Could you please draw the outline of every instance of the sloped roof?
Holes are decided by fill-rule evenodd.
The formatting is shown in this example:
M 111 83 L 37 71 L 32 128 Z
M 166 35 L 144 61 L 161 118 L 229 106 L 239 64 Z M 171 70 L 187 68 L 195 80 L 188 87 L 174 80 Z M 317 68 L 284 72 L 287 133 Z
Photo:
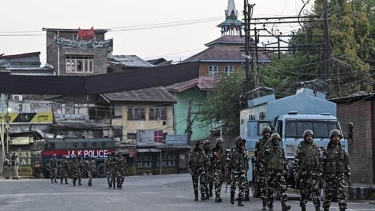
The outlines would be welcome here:
M 214 82 L 215 78 L 214 77 L 206 76 L 201 76 L 201 77 L 190 80 L 184 82 L 178 83 L 165 87 L 168 91 L 173 92 L 181 92 L 187 90 L 196 86 L 199 89 L 203 91 L 208 91 L 213 90 L 214 86 Z
M 137 90 L 120 92 L 103 94 L 103 96 L 109 100 L 109 101 L 126 102 L 168 102 L 173 103 L 177 102 L 173 95 L 168 92 L 164 87 L 153 87 L 155 88 L 150 88 Z
M 204 45 L 208 47 L 217 44 L 239 44 L 244 45 L 245 43 L 245 39 L 240 37 L 241 36 L 231 35 L 224 35 L 226 36 L 221 36 L 221 37 L 206 44 Z
M 108 58 L 108 63 L 111 64 L 120 65 L 124 67 L 154 67 L 154 65 L 153 65 L 137 56 L 138 55 L 112 55 L 111 58 Z
M 33 52 L 29 53 L 18 54 L 10 55 L 0 55 L 0 59 L 13 59 L 24 58 L 38 56 L 40 55 L 40 52 Z

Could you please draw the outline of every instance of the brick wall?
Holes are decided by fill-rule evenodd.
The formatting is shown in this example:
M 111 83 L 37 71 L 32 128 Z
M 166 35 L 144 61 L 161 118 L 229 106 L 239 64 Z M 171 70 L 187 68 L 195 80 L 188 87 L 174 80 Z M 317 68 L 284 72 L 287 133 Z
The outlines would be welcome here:
M 354 126 L 353 133 L 353 140 L 349 140 L 349 150 L 350 164 L 352 175 L 352 182 L 358 183 L 369 184 L 374 183 L 373 152 L 373 135 L 374 131 L 373 128 L 375 122 L 372 120 L 374 115 L 374 103 L 370 101 L 357 101 L 355 102 L 345 103 L 341 103 L 337 105 L 337 115 L 342 127 L 345 136 L 347 137 L 348 131 L 348 123 L 352 122 Z

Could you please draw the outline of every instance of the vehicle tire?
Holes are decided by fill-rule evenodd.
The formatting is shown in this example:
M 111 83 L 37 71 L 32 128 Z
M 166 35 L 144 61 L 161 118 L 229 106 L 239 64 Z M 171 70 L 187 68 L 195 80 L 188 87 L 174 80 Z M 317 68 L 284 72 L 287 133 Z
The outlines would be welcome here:
M 33 174 L 34 178 L 40 178 L 40 174 L 39 170 L 37 170 L 33 169 Z
M 49 179 L 50 172 L 46 170 L 43 170 L 43 174 L 46 179 Z
M 96 168 L 96 174 L 95 172 L 96 177 L 101 178 L 107 177 L 106 176 L 106 175 L 104 167 L 104 163 L 99 163 Z
M 259 198 L 260 196 L 260 186 L 258 182 L 252 182 L 251 184 L 251 188 L 253 197 Z

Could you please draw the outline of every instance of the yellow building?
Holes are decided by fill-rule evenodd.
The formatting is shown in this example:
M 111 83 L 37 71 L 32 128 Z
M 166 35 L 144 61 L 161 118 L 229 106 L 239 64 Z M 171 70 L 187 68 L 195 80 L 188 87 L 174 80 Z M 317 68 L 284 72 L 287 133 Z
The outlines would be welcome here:
M 150 88 L 138 90 L 120 92 L 116 93 L 102 94 L 101 96 L 110 104 L 113 109 L 112 124 L 114 126 L 123 126 L 123 134 L 122 132 L 123 141 L 127 143 L 136 145 L 137 135 L 137 130 L 162 130 L 164 136 L 168 134 L 174 134 L 173 127 L 174 123 L 173 119 L 173 106 L 176 101 L 173 95 L 171 95 L 164 87 L 156 87 L 154 88 Z

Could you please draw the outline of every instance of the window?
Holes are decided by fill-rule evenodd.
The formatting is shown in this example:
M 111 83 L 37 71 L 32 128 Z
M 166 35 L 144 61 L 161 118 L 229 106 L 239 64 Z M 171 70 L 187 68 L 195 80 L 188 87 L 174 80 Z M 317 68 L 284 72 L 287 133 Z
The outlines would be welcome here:
M 209 66 L 208 75 L 211 76 L 218 76 L 218 66 Z
M 128 118 L 126 119 L 131 120 L 145 120 L 145 111 L 144 107 L 128 107 Z
M 93 60 L 93 56 L 70 56 L 66 57 L 66 72 L 69 73 L 90 73 L 94 72 Z
M 75 110 L 74 105 L 73 103 L 67 103 L 69 104 L 65 104 L 65 114 L 75 114 Z
M 334 129 L 339 129 L 337 121 L 321 120 L 307 120 L 303 121 L 293 120 L 287 120 L 286 122 L 285 135 L 287 137 L 302 138 L 303 134 L 304 131 L 308 129 L 312 130 L 314 133 L 314 137 L 317 138 L 328 138 L 329 136 L 330 131 Z
M 165 107 L 150 107 L 149 110 L 149 120 L 167 120 L 167 108 Z
M 224 69 L 224 73 L 227 75 L 229 75 L 234 72 L 234 66 L 225 66 Z

